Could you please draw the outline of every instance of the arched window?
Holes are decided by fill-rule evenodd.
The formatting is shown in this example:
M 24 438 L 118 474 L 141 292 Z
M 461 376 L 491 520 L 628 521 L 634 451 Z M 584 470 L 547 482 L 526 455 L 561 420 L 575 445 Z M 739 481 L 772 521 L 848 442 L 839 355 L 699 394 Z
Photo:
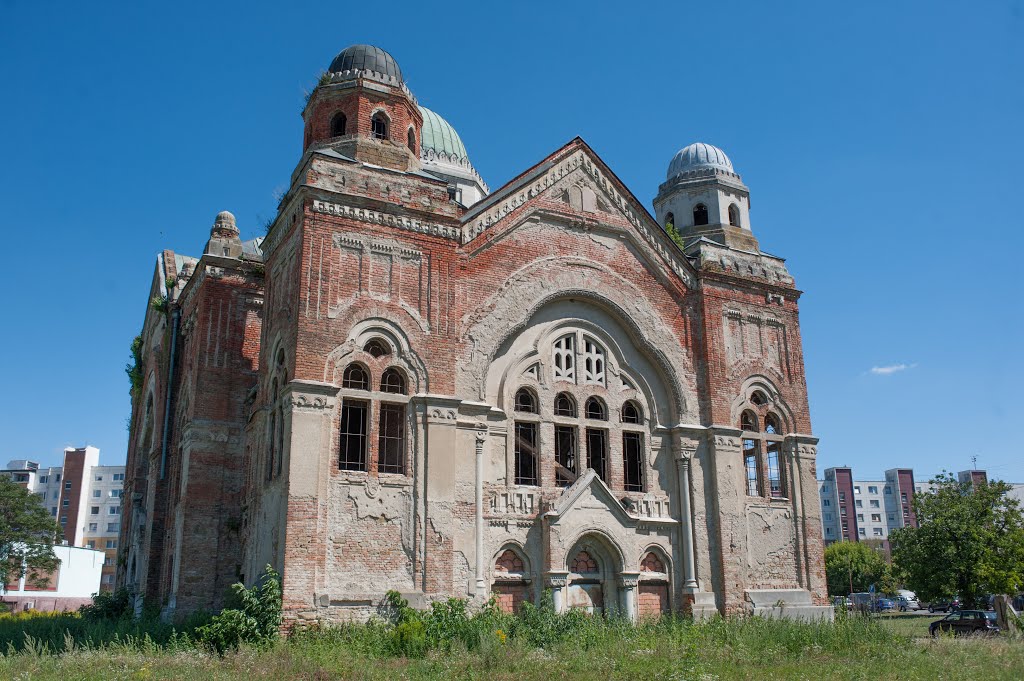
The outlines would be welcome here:
M 574 344 L 575 340 L 573 335 L 567 335 L 557 340 L 554 344 L 553 350 L 554 360 L 554 376 L 555 380 L 575 381 L 575 363 Z
M 363 350 L 375 358 L 379 358 L 391 354 L 391 350 L 390 346 L 379 338 L 375 338 L 368 341 L 364 346 Z
M 734 204 L 730 204 L 728 209 L 729 223 L 730 225 L 740 227 L 740 213 L 738 207 Z
M 537 402 L 536 398 L 532 392 L 525 388 L 520 388 L 515 395 L 515 403 L 514 407 L 515 411 L 534 414 L 537 413 Z
M 575 418 L 577 414 L 575 401 L 569 394 L 564 392 L 557 394 L 554 405 L 554 411 L 555 415 Z
M 754 407 L 742 411 L 740 420 L 743 462 L 748 496 L 768 496 L 774 498 L 785 497 L 785 473 L 782 463 L 782 447 L 784 439 L 779 415 L 769 411 L 769 399 L 763 391 L 755 390 L 750 396 L 750 402 Z
M 415 155 L 416 151 L 416 140 L 415 131 L 413 128 L 409 128 L 407 134 L 407 146 Z
M 642 410 L 634 401 L 627 401 L 622 408 L 622 419 L 623 423 L 632 424 L 643 424 Z
M 345 114 L 341 112 L 335 114 L 331 120 L 331 137 L 336 137 L 345 135 L 347 126 L 347 118 Z
M 647 553 L 641 563 L 641 572 L 647 572 L 664 573 L 666 572 L 664 563 L 655 552 L 652 551 Z
M 583 343 L 584 347 L 583 358 L 584 370 L 583 377 L 585 383 L 599 384 L 603 386 L 605 379 L 605 367 L 604 352 L 603 348 L 590 338 L 584 336 Z
M 665 228 L 667 231 L 673 229 L 675 225 L 674 226 L 675 219 L 673 213 L 669 212 L 666 216 L 665 224 Z
M 405 394 L 406 390 L 404 377 L 396 368 L 389 368 L 383 372 L 381 379 L 381 384 L 380 388 L 382 392 L 401 394 Z
M 371 122 L 372 136 L 376 139 L 384 140 L 389 138 L 389 122 L 386 115 L 382 112 L 379 111 L 372 115 Z
M 344 370 L 342 387 L 357 390 L 369 390 L 369 378 L 366 371 L 359 364 L 351 364 Z
M 573 560 L 570 568 L 571 572 L 579 574 L 593 574 L 599 572 L 599 567 L 597 562 L 587 551 L 583 550 L 578 553 Z
M 607 420 L 607 411 L 605 405 L 599 398 L 591 397 L 585 402 L 585 415 L 587 419 L 603 420 Z
M 521 557 L 513 550 L 507 549 L 497 559 L 495 565 L 495 572 L 505 574 L 514 574 L 521 575 L 525 570 L 525 566 Z
M 698 226 L 703 225 L 707 225 L 709 220 L 707 205 L 701 204 L 697 204 L 693 209 L 693 215 L 694 225 Z

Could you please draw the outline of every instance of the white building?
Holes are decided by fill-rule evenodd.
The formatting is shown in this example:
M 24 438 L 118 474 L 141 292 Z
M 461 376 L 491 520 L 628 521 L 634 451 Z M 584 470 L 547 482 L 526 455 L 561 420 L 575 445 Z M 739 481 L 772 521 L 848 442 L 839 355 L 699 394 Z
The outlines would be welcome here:
M 39 583 L 27 575 L 6 584 L 0 600 L 12 606 L 14 610 L 38 610 L 42 611 L 63 610 L 75 610 L 81 606 L 92 602 L 92 597 L 100 590 L 102 573 L 105 557 L 102 551 L 76 547 L 59 545 L 54 547 L 54 552 L 60 561 L 59 567 L 49 576 L 45 583 Z
M 104 590 L 111 590 L 113 586 L 121 518 L 121 501 L 125 472 L 124 466 L 99 466 L 99 449 L 87 445 L 81 448 L 65 447 L 63 466 L 42 468 L 35 462 L 25 459 L 12 460 L 0 473 L 23 485 L 36 494 L 64 530 L 64 540 L 67 545 L 99 550 L 105 553 L 102 583 Z

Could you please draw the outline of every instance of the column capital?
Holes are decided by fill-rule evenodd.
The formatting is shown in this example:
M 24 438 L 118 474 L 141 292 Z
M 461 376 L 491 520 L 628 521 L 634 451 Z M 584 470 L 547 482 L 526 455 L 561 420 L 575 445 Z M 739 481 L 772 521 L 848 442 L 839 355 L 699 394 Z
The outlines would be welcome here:
M 784 442 L 786 448 L 791 451 L 799 458 L 816 458 L 817 450 L 818 438 L 810 435 L 796 433 L 792 434 L 786 434 Z
M 627 588 L 636 588 L 638 585 L 641 573 L 634 571 L 626 571 L 618 573 L 618 583 L 620 587 Z
M 410 402 L 423 410 L 429 421 L 456 426 L 462 399 L 439 395 L 419 393 L 410 397 Z
M 553 588 L 562 588 L 568 586 L 569 577 L 570 573 L 567 571 L 550 571 L 544 574 L 546 586 Z
M 289 382 L 284 386 L 282 392 L 287 404 L 294 410 L 303 411 L 332 411 L 336 405 L 336 400 L 340 391 L 339 387 L 331 383 L 301 380 L 296 379 Z

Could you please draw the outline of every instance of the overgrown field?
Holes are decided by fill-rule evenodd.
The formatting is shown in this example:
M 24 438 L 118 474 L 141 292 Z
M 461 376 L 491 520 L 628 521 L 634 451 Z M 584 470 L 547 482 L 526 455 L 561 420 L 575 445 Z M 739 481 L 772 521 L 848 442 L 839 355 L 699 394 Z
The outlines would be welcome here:
M 613 679 L 972 679 L 1021 679 L 1024 662 L 1024 642 L 1007 640 L 921 640 L 897 633 L 885 623 L 853 617 L 822 625 L 756 619 L 714 620 L 698 624 L 675 618 L 635 626 L 623 621 L 582 615 L 560 616 L 536 607 L 515 618 L 491 611 L 469 616 L 457 601 L 403 620 L 400 612 L 389 622 L 309 630 L 259 647 L 246 647 L 220 655 L 196 645 L 190 635 L 149 622 L 154 631 L 128 630 L 132 623 L 111 623 L 105 628 L 74 616 L 0 619 L 0 638 L 7 653 L 0 657 L 0 679 L 274 679 L 415 679 L 484 678 L 549 681 L 562 678 Z

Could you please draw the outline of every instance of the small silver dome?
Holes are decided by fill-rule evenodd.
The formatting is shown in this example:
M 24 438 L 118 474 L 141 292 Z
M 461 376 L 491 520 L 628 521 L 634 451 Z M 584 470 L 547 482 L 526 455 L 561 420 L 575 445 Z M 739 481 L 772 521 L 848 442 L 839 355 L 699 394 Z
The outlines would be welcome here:
M 712 145 L 698 142 L 691 144 L 677 152 L 670 163 L 666 179 L 671 179 L 680 174 L 701 169 L 714 169 L 723 170 L 730 173 L 735 173 L 732 163 L 722 150 Z

